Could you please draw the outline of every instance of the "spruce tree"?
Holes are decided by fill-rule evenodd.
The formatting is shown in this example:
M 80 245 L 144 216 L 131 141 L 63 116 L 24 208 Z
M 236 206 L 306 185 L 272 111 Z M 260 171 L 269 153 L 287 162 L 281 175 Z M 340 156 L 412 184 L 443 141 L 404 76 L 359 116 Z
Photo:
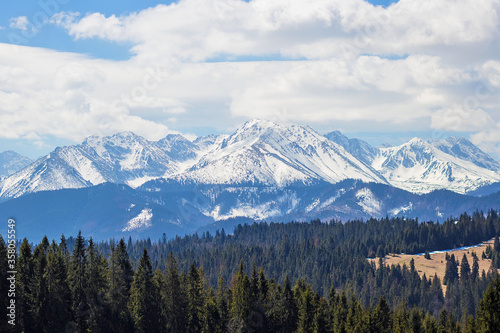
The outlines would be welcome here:
M 465 253 L 464 252 L 463 257 L 460 266 L 460 279 L 463 280 L 468 280 L 470 277 L 471 272 L 467 257 Z
M 160 333 L 167 332 L 167 319 L 166 300 L 164 296 L 164 292 L 166 288 L 166 277 L 159 269 L 155 269 L 154 275 L 153 282 L 154 280 L 155 287 L 158 292 L 156 296 L 157 300 L 159 317 L 158 327 L 157 331 Z
M 236 275 L 234 285 L 232 291 L 232 296 L 231 315 L 232 319 L 230 324 L 233 330 L 240 331 L 249 331 L 249 318 L 251 311 L 251 301 L 252 297 L 251 284 L 247 274 L 244 272 L 242 263 L 241 261 Z
M 328 320 L 329 320 L 328 304 L 326 300 L 324 298 L 320 298 L 316 307 L 316 310 L 314 315 L 313 324 L 313 332 L 316 333 L 330 333 Z
M 224 278 L 220 276 L 217 284 L 216 295 L 216 302 L 218 310 L 220 316 L 221 326 L 226 330 L 229 319 L 229 303 L 228 298 L 229 300 L 228 290 Z
M 129 308 L 134 324 L 135 331 L 140 333 L 153 332 L 158 329 L 159 319 L 159 305 L 157 302 L 158 291 L 154 282 L 153 273 L 150 259 L 147 251 L 144 247 L 142 258 L 140 260 L 139 265 L 134 275 L 130 293 Z
M 65 260 L 59 247 L 53 242 L 48 250 L 46 276 L 48 292 L 49 294 L 47 304 L 49 310 L 48 324 L 51 329 L 58 332 L 65 331 L 67 325 L 71 320 L 71 296 L 69 287 L 67 281 L 67 269 Z
M 207 294 L 206 300 L 204 306 L 204 314 L 203 319 L 204 319 L 202 332 L 220 333 L 225 332 L 225 330 L 216 300 L 213 290 L 210 288 Z
M 342 333 L 346 332 L 345 327 L 347 318 L 348 308 L 347 298 L 344 289 L 335 299 L 332 310 L 333 312 L 332 331 L 336 333 Z
M 133 325 L 128 306 L 128 302 L 130 294 L 130 288 L 133 278 L 133 272 L 124 240 L 122 238 L 117 245 L 111 242 L 110 249 L 111 250 L 108 269 L 108 289 L 106 298 L 110 308 L 110 322 L 112 331 L 131 331 Z
M 0 296 L 0 303 L 1 309 L 5 311 L 9 305 L 9 299 L 8 295 L 10 286 L 10 282 L 7 279 L 8 275 L 7 272 L 12 270 L 8 268 L 8 253 L 7 246 L 2 236 L 0 234 Z M 6 331 L 12 327 L 6 322 L 9 318 L 4 314 L 0 320 L 0 332 L 8 332 Z
M 387 300 L 383 295 L 379 301 L 374 310 L 373 315 L 373 327 L 376 332 L 382 333 L 387 332 L 387 333 L 392 332 L 391 317 L 391 312 L 388 305 Z
M 315 307 L 314 300 L 314 296 L 312 291 L 309 285 L 306 285 L 305 288 L 299 287 L 297 291 L 296 296 L 298 307 L 298 311 L 297 332 L 302 333 L 313 332 L 314 327 Z
M 282 294 L 280 298 L 279 311 L 280 326 L 281 328 L 280 332 L 290 332 L 295 331 L 297 325 L 298 315 L 298 311 L 297 304 L 292 291 L 290 281 L 287 275 L 283 284 L 282 290 Z
M 71 291 L 72 299 L 72 306 L 74 317 L 74 329 L 78 332 L 85 332 L 87 329 L 87 319 L 89 312 L 89 308 L 86 296 L 86 267 L 87 269 L 86 247 L 84 238 L 79 230 L 75 243 L 70 261 L 68 276 L 69 287 Z
M 419 333 L 423 331 L 422 326 L 422 314 L 421 310 L 417 308 L 413 308 L 410 313 L 409 323 L 410 327 L 410 332 L 415 333 Z
M 473 251 L 473 264 L 471 273 L 471 277 L 472 281 L 476 281 L 476 280 L 479 276 L 479 263 L 478 265 L 479 260 L 476 254 Z
M 63 258 L 65 262 L 66 267 L 70 266 L 69 265 L 70 257 L 69 249 L 68 251 L 67 241 L 64 235 L 65 234 L 62 234 L 59 245 L 59 248 L 61 255 Z
M 49 319 L 51 313 L 48 306 L 49 296 L 49 292 L 47 282 L 47 257 L 49 245 L 47 237 L 44 237 L 41 243 L 34 249 L 33 262 L 33 274 L 29 282 L 29 285 L 31 293 L 28 301 L 30 306 L 30 312 L 33 318 L 34 327 L 37 332 L 47 332 Z
M 86 270 L 85 268 L 86 278 L 86 289 L 85 287 L 86 298 L 89 304 L 89 315 L 87 321 L 87 325 L 92 332 L 105 332 L 109 329 L 106 325 L 106 316 L 108 313 L 108 305 L 105 299 L 105 293 L 108 288 L 107 280 L 106 276 L 107 272 L 107 261 L 97 248 L 97 246 L 90 237 L 88 244 L 87 251 Z
M 30 281 L 33 276 L 33 261 L 30 244 L 26 238 L 24 238 L 20 246 L 18 259 L 16 263 L 17 278 L 16 285 L 16 294 L 18 297 L 18 309 L 17 307 L 19 331 L 28 333 L 30 332 L 34 332 L 34 323 L 32 314 L 30 311 L 30 306 L 31 290 Z
M 204 305 L 205 301 L 204 288 L 201 272 L 192 264 L 191 265 L 187 280 L 187 327 L 186 332 L 193 332 L 191 333 L 201 332 L 203 326 L 204 318 Z
M 187 320 L 187 297 L 185 287 L 182 283 L 179 274 L 178 264 L 172 252 L 170 252 L 167 259 L 165 277 L 165 288 L 160 291 L 163 301 L 165 304 L 167 332 L 178 333 L 185 332 Z
M 477 313 L 477 318 L 476 323 L 478 332 L 498 332 L 500 325 L 500 275 L 497 274 L 494 280 L 490 283 L 485 292 L 482 299 L 481 299 Z

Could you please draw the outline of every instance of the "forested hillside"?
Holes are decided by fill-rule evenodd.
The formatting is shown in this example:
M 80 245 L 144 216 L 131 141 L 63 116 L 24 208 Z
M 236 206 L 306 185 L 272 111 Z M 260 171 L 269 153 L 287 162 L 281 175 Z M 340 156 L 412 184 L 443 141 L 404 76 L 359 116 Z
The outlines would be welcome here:
M 17 283 L 20 326 L 28 332 L 32 326 L 35 332 L 47 331 L 46 327 L 59 327 L 60 331 L 68 324 L 93 331 L 129 331 L 134 327 L 139 331 L 146 315 L 167 331 L 176 331 L 169 326 L 174 322 L 185 331 L 199 332 L 203 326 L 207 332 L 216 331 L 214 324 L 222 331 L 275 331 L 291 332 L 290 326 L 302 332 L 319 325 L 328 332 L 340 327 L 353 331 L 373 327 L 382 310 L 391 325 L 445 325 L 455 327 L 459 322 L 471 325 L 476 322 L 471 318 L 480 308 L 480 300 L 488 285 L 496 276 L 495 269 L 479 272 L 477 265 L 462 264 L 458 271 L 458 259 L 448 257 L 445 295 L 438 276 L 420 277 L 413 264 L 388 267 L 380 257 L 378 269 L 365 258 L 377 255 L 381 257 L 390 252 L 416 253 L 474 244 L 496 236 L 495 245 L 484 255 L 491 257 L 492 267 L 498 267 L 500 252 L 498 237 L 500 222 L 497 212 L 491 211 L 486 214 L 479 212 L 448 220 L 442 224 L 395 218 L 377 220 L 322 223 L 318 221 L 245 225 L 237 227 L 233 235 L 228 235 L 222 230 L 213 236 L 208 233 L 173 239 L 113 241 L 97 243 L 80 235 L 51 242 L 46 238 L 39 244 L 30 244 L 26 239 L 19 245 Z M 1 252 L 6 253 L 5 243 L 1 241 Z
M 90 239 L 87 243 L 79 233 L 70 255 L 64 237 L 58 246 L 54 241 L 50 245 L 46 238 L 32 250 L 27 240 L 23 240 L 17 262 L 17 326 L 9 326 L 2 317 L 1 331 L 33 332 L 271 332 L 492 332 L 499 327 L 498 310 L 500 306 L 500 278 L 460 274 L 459 283 L 480 286 L 493 279 L 477 306 L 476 318 L 465 311 L 460 322 L 449 309 L 455 304 L 443 303 L 443 296 L 437 278 L 431 283 L 424 279 L 419 281 L 414 268 L 383 268 L 375 271 L 375 279 L 368 277 L 367 283 L 373 283 L 386 290 L 394 303 L 397 299 L 387 284 L 388 280 L 401 279 L 421 288 L 422 295 L 442 310 L 434 314 L 409 304 L 416 295 L 406 295 L 407 301 L 401 298 L 396 308 L 392 309 L 386 296 L 377 297 L 376 306 L 364 306 L 352 292 L 331 287 L 326 297 L 320 296 L 302 277 L 293 284 L 287 275 L 282 284 L 266 276 L 265 270 L 253 268 L 249 276 L 241 262 L 229 282 L 220 276 L 215 288 L 210 286 L 203 269 L 191 264 L 189 270 L 181 270 L 172 252 L 167 257 L 164 270 L 153 270 L 148 251 L 144 247 L 136 269 L 132 268 L 124 241 L 111 245 L 110 258 L 106 259 Z M 1 260 L 2 293 L 7 292 L 7 261 Z M 4 240 L 0 238 L 0 255 L 6 259 L 7 250 Z M 7 308 L 7 298 L 2 298 L 2 307 Z

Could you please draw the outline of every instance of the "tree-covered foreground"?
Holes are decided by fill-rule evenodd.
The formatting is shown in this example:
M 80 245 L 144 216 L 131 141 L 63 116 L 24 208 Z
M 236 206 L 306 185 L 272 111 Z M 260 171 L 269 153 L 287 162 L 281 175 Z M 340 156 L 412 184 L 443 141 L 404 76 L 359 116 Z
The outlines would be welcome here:
M 321 223 L 264 223 L 240 226 L 229 236 L 222 230 L 213 235 L 207 233 L 170 240 L 113 240 L 97 243 L 80 235 L 51 242 L 45 237 L 40 244 L 31 244 L 25 239 L 18 246 L 16 265 L 16 324 L 13 329 L 3 316 L 0 331 L 35 332 L 497 332 L 500 328 L 500 279 L 496 272 L 500 250 L 498 239 L 500 220 L 495 210 L 487 214 L 477 213 L 440 223 L 420 223 L 416 220 L 394 218 L 377 220 Z M 420 277 L 414 266 L 386 266 L 381 258 L 379 269 L 365 258 L 377 255 L 381 257 L 390 252 L 420 253 L 476 244 L 496 236 L 495 245 L 477 256 L 492 258 L 492 268 L 487 272 L 479 272 L 476 260 L 472 263 L 449 256 L 446 263 L 446 293 L 442 288 L 438 277 Z M 0 294 L 5 295 L 8 289 L 6 260 L 0 260 Z M 3 238 L 0 242 L 0 258 L 7 258 L 7 249 Z M 8 298 L 1 297 L 2 308 L 6 309 Z

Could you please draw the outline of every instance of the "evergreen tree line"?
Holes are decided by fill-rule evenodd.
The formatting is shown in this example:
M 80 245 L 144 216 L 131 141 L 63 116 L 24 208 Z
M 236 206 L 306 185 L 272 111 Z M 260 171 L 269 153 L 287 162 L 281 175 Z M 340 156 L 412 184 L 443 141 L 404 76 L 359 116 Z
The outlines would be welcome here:
M 127 249 L 135 268 L 142 253 L 143 247 L 147 249 L 151 257 L 153 269 L 164 270 L 167 256 L 172 251 L 178 260 L 181 270 L 189 270 L 191 263 L 203 268 L 209 284 L 215 288 L 219 277 L 229 280 L 235 273 L 240 261 L 247 263 L 248 275 L 251 264 L 261 267 L 279 283 L 283 283 L 287 274 L 293 282 L 302 277 L 322 296 L 327 296 L 331 287 L 349 290 L 357 295 L 364 306 L 374 306 L 382 294 L 386 294 L 391 307 L 395 306 L 403 299 L 409 299 L 409 307 L 417 306 L 433 313 L 441 311 L 441 302 L 429 302 L 426 293 L 432 293 L 432 276 L 420 278 L 412 267 L 386 267 L 377 273 L 375 266 L 367 261 L 367 257 L 383 256 L 389 253 L 420 253 L 477 244 L 498 235 L 500 228 L 500 219 L 496 211 L 489 211 L 487 215 L 477 211 L 471 216 L 464 214 L 456 219 L 449 219 L 442 224 L 433 222 L 421 223 L 416 219 L 392 218 L 348 221 L 344 224 L 337 220 L 322 224 L 318 219 L 307 223 L 292 222 L 288 223 L 259 223 L 238 226 L 232 235 L 226 234 L 223 229 L 214 235 L 207 233 L 175 238 L 171 240 L 161 239 L 154 241 L 150 239 L 127 242 Z M 473 292 L 475 296 L 470 307 L 475 308 L 493 274 L 478 272 L 483 281 Z M 98 244 L 102 253 L 110 253 L 109 242 Z M 459 308 L 450 307 L 449 311 L 458 316 L 463 313 Z M 496 251 L 491 251 L 492 261 L 496 255 Z
M 387 267 L 376 274 L 375 266 L 367 261 L 365 257 L 382 256 L 389 252 L 419 253 L 477 244 L 498 234 L 500 230 L 500 220 L 496 211 L 490 210 L 487 215 L 477 211 L 471 215 L 463 214 L 457 219 L 450 218 L 443 223 L 421 223 L 416 219 L 392 218 L 348 221 L 344 224 L 337 220 L 322 224 L 318 219 L 307 223 L 259 223 L 238 226 L 232 235 L 227 235 L 223 229 L 212 236 L 209 232 L 167 240 L 165 236 L 157 241 L 149 239 L 133 241 L 129 237 L 126 247 L 133 267 L 137 267 L 144 247 L 151 256 L 153 270 L 164 270 L 167 256 L 172 251 L 178 260 L 180 269 L 188 271 L 192 263 L 204 269 L 205 276 L 211 286 L 215 288 L 219 277 L 230 280 L 235 273 L 240 261 L 244 262 L 249 270 L 252 263 L 262 268 L 279 283 L 283 283 L 286 275 L 293 281 L 303 277 L 321 296 L 327 296 L 331 287 L 348 290 L 356 294 L 364 306 L 373 306 L 384 293 L 391 307 L 397 306 L 401 299 L 407 299 L 410 307 L 417 306 L 434 314 L 440 311 L 444 299 L 438 298 L 431 303 L 425 293 L 434 293 L 432 276 L 420 278 L 410 267 Z M 477 308 L 479 299 L 494 274 L 478 272 L 483 282 L 474 284 L 465 295 L 471 295 L 468 309 Z M 112 252 L 113 240 L 97 244 L 101 253 L 109 257 Z M 447 302 L 449 311 L 459 318 L 463 313 L 464 306 L 457 306 L 458 302 Z M 498 252 L 491 249 L 484 255 L 498 263 Z M 77 239 L 71 237 L 66 241 L 71 252 Z
M 500 277 L 495 275 L 478 304 L 476 317 L 466 314 L 458 319 L 443 306 L 437 315 L 409 305 L 404 298 L 393 310 L 385 295 L 380 296 L 374 306 L 365 306 L 350 292 L 331 287 L 327 296 L 321 296 L 302 278 L 297 279 L 293 285 L 287 275 L 282 284 L 266 276 L 264 270 L 253 265 L 248 275 L 241 261 L 229 282 L 220 276 L 215 287 L 210 286 L 203 268 L 191 264 L 188 270 L 181 270 L 172 251 L 165 260 L 165 269 L 153 271 L 150 255 L 144 247 L 136 269 L 131 265 L 124 240 L 110 244 L 109 259 L 102 255 L 91 238 L 87 242 L 79 233 L 70 254 L 64 236 L 58 244 L 45 238 L 33 248 L 24 238 L 17 258 L 17 324 L 12 330 L 2 318 L 0 331 L 36 332 L 277 332 L 496 332 L 500 326 Z M 403 275 L 417 276 L 412 263 L 410 268 L 382 266 L 375 271 L 374 283 L 397 270 Z M 7 252 L 5 243 L 0 236 L 0 257 L 6 259 Z M 465 278 L 461 271 L 458 279 L 447 278 L 450 285 Z M 7 271 L 6 260 L 1 260 L 2 275 Z M 437 277 L 431 285 L 439 292 Z

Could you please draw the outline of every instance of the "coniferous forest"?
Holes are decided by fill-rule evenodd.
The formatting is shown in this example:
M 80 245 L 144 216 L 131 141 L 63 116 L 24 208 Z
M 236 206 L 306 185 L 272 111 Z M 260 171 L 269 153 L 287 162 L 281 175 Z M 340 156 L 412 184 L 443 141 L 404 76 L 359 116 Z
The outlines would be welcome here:
M 290 223 L 256 223 L 237 227 L 232 235 L 220 230 L 214 235 L 206 233 L 172 239 L 112 240 L 97 243 L 83 235 L 49 241 L 46 237 L 37 245 L 25 239 L 17 244 L 16 263 L 16 326 L 10 325 L 4 315 L 0 324 L 0 331 L 27 332 L 496 332 L 500 330 L 500 279 L 497 272 L 500 262 L 500 218 L 495 210 L 485 214 L 479 212 L 438 223 L 399 218 L 371 219 L 367 221 Z M 491 259 L 491 270 L 479 272 L 476 256 L 472 264 L 465 258 L 446 257 L 445 291 L 438 276 L 420 276 L 412 263 L 408 266 L 387 266 L 382 258 L 389 253 L 424 253 L 476 244 L 495 237 L 495 244 L 484 253 L 477 254 Z M 0 241 L 0 293 L 5 296 L 9 289 L 6 243 L 2 237 Z M 8 298 L 1 297 L 2 308 L 8 308 Z M 379 257 L 379 265 L 369 262 L 368 257 Z

